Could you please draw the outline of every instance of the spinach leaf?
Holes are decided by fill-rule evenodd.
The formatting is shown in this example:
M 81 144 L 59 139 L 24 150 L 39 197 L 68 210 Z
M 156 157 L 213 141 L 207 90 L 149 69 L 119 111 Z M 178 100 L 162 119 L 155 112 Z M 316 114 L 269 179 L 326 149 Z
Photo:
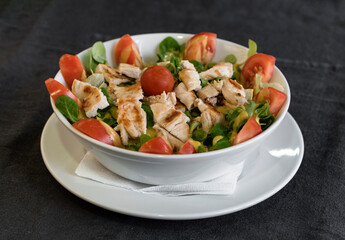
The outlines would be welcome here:
M 140 146 L 141 146 L 146 142 L 152 139 L 148 134 L 142 134 L 140 137 Z
M 202 124 L 200 122 L 196 121 L 191 121 L 190 124 L 190 134 L 192 135 L 195 129 L 196 129 Z
M 106 53 L 104 45 L 101 41 L 97 41 L 99 42 L 94 43 L 91 50 L 91 54 L 95 62 L 104 64 L 106 61 Z
M 224 60 L 225 62 L 229 62 L 233 64 L 236 64 L 237 60 L 236 56 L 234 54 L 230 54 L 226 56 Z
M 205 149 L 201 146 L 203 145 L 199 145 L 197 151 L 199 153 L 205 152 Z
M 195 68 L 198 72 L 199 73 L 203 71 L 204 69 L 204 67 L 199 61 L 193 60 L 188 61 L 193 64 Z
M 110 97 L 109 92 L 108 94 L 107 88 L 102 87 L 101 90 L 102 92 L 105 96 L 106 97 L 108 102 L 110 106 L 115 106 L 111 98 Z
M 225 117 L 226 119 L 229 123 L 230 130 L 234 129 L 233 128 L 233 125 L 235 120 L 239 115 L 243 109 L 240 107 L 238 107 L 233 110 L 228 112 Z
M 146 113 L 147 121 L 147 128 L 151 128 L 154 124 L 153 112 L 152 111 L 148 103 L 144 102 L 141 107 Z
M 98 64 L 94 59 L 92 56 L 91 52 L 90 54 L 89 63 L 89 72 L 93 74 L 96 70 L 96 68 Z
M 165 55 L 167 51 L 168 52 L 179 52 L 180 50 L 180 46 L 177 41 L 173 38 L 169 36 L 170 37 L 166 37 L 159 45 L 159 47 L 161 54 Z
M 213 138 L 217 136 L 226 136 L 228 132 L 228 129 L 223 125 L 219 123 L 216 123 L 212 128 L 210 134 L 212 137 Z
M 166 67 L 172 74 L 175 79 L 179 79 L 179 72 L 182 68 L 181 69 L 180 59 L 177 57 L 173 56 L 170 61 L 171 62 L 167 64 Z
M 248 102 L 245 106 L 245 108 L 248 114 L 248 117 L 251 117 L 253 114 L 254 109 L 256 105 L 256 103 L 252 100 L 248 100 Z
M 55 104 L 59 111 L 68 119 L 73 123 L 77 122 L 79 120 L 78 116 L 78 112 L 79 110 L 77 102 L 76 102 L 68 96 L 66 95 L 61 95 L 56 99 Z
M 227 137 L 223 137 L 223 138 L 217 141 L 216 144 L 211 147 L 210 148 L 211 151 L 216 150 L 217 150 L 229 147 L 231 146 L 229 139 Z
M 254 108 L 254 115 L 256 119 L 259 118 L 259 122 L 261 127 L 263 131 L 267 129 L 275 120 L 275 117 L 272 115 L 271 114 L 269 110 L 269 103 L 265 100 L 261 102 Z
M 208 80 L 207 80 L 203 78 L 200 79 L 201 83 L 201 86 L 202 88 L 206 86 L 207 84 L 208 86 Z
M 194 131 L 192 135 L 192 139 L 196 141 L 203 142 L 207 137 L 207 133 L 204 131 L 200 129 L 198 129 Z
M 217 64 L 218 63 L 212 62 L 208 63 L 207 63 L 204 68 L 204 70 L 207 70 L 211 68 Z
M 117 107 L 115 106 L 108 106 L 108 107 L 103 109 L 99 109 L 97 110 L 97 114 L 96 119 L 100 120 L 106 123 L 112 127 L 116 127 L 118 123 L 117 122 Z

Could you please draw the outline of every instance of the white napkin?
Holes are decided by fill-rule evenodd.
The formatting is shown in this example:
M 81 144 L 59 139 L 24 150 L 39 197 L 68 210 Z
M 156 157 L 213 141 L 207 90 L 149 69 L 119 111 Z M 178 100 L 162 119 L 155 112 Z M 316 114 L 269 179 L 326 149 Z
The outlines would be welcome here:
M 234 166 L 227 174 L 212 180 L 205 182 L 200 182 L 171 185 L 159 185 L 157 186 L 140 183 L 122 177 L 112 172 L 99 163 L 95 157 L 90 153 L 88 151 L 80 162 L 75 172 L 78 176 L 90 179 L 102 183 L 117 187 L 139 192 L 149 194 L 165 196 L 179 196 L 196 194 L 217 195 L 230 195 L 234 193 L 238 179 L 243 169 L 243 161 Z

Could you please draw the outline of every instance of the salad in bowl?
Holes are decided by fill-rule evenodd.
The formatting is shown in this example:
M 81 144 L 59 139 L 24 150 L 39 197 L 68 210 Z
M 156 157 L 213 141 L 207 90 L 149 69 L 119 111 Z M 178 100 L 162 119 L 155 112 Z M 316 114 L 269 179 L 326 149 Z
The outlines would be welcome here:
M 85 148 L 89 152 L 104 166 L 119 175 L 132 180 L 149 184 L 175 184 L 207 181 L 228 173 L 236 164 L 257 156 L 260 152 L 260 148 L 280 124 L 286 115 L 290 101 L 290 90 L 285 77 L 275 65 L 275 57 L 257 52 L 255 41 L 249 40 L 249 48 L 218 38 L 212 33 L 187 34 L 179 33 L 154 33 L 123 37 L 105 42 L 97 42 L 90 48 L 76 55 L 64 54 L 59 61 L 60 70 L 54 78 L 47 79 L 45 83 L 50 94 L 52 107 L 59 120 Z
M 113 146 L 143 153 L 166 154 L 190 154 L 208 152 L 231 147 L 242 143 L 260 134 L 273 124 L 287 100 L 286 89 L 282 83 L 270 82 L 275 64 L 275 57 L 262 53 L 256 53 L 257 49 L 256 43 L 250 39 L 246 59 L 238 59 L 231 49 L 221 59 L 215 60 L 217 35 L 213 33 L 206 32 L 196 34 L 183 43 L 179 43 L 177 38 L 168 35 L 158 44 L 156 52 L 150 53 L 157 58 L 148 62 L 144 62 L 141 54 L 141 50 L 131 36 L 125 35 L 116 42 L 109 57 L 103 42 L 96 42 L 89 52 L 88 57 L 81 59 L 77 55 L 64 54 L 59 61 L 60 70 L 66 86 L 51 78 L 44 82 L 58 110 L 65 116 L 75 129 L 94 139 Z M 112 58 L 112 65 L 106 58 Z

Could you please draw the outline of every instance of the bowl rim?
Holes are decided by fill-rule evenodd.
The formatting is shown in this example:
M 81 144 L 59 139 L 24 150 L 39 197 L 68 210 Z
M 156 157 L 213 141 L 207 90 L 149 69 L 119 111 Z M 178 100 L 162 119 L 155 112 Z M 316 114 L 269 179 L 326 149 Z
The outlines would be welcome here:
M 257 141 L 258 143 L 262 142 L 260 140 L 266 137 L 272 133 L 280 124 L 285 117 L 289 107 L 291 99 L 291 95 L 290 88 L 288 82 L 283 74 L 275 64 L 274 69 L 281 77 L 285 84 L 287 98 L 284 107 L 280 111 L 277 118 L 271 126 L 267 129 L 255 137 L 237 145 L 232 146 L 222 149 L 207 152 L 191 154 L 174 154 L 168 155 L 160 154 L 144 153 L 130 150 L 110 145 L 99 141 L 90 137 L 75 129 L 72 125 L 62 114 L 56 107 L 52 97 L 50 97 L 50 101 L 55 114 L 58 118 L 64 125 L 68 129 L 75 134 L 84 139 L 104 149 L 130 156 L 137 157 L 155 159 L 172 159 L 176 160 L 181 159 L 192 159 L 196 158 L 196 156 L 205 158 L 210 157 L 214 157 L 235 151 L 241 149 L 245 149 L 252 144 Z M 165 33 L 148 33 L 135 35 L 131 36 L 134 40 L 141 37 L 158 35 L 181 35 L 185 37 L 189 37 L 195 35 L 188 33 L 171 33 L 167 32 Z M 248 50 L 248 48 L 239 44 L 223 39 L 217 38 L 217 41 L 224 43 L 235 45 L 243 49 Z M 90 47 L 76 54 L 80 59 L 80 55 L 84 54 L 92 48 Z M 118 41 L 121 38 L 117 38 L 102 42 L 105 44 L 109 44 L 112 42 Z M 60 69 L 54 77 L 54 79 L 63 78 L 60 71 Z M 64 82 L 63 84 L 66 86 Z

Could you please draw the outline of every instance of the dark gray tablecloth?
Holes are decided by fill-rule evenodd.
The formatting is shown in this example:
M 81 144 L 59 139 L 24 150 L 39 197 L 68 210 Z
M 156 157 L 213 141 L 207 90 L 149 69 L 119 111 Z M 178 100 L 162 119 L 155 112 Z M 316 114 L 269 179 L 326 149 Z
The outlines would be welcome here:
M 1 131 L 0 160 L 0 239 L 220 239 L 224 238 L 249 239 L 345 239 L 345 233 L 345 84 L 345 1 L 183 1 L 91 1 L 19 1 L 3 0 L 0 4 L 0 107 L 2 115 L 0 122 Z M 44 80 L 55 75 L 58 70 L 58 60 L 63 53 L 77 53 L 99 40 L 104 41 L 119 37 L 126 33 L 135 34 L 158 32 L 176 32 L 197 33 L 204 31 L 216 32 L 220 38 L 246 45 L 249 37 L 259 45 L 258 51 L 276 56 L 278 66 L 289 81 L 292 97 L 289 111 L 299 124 L 305 140 L 305 155 L 301 166 L 295 177 L 278 193 L 261 203 L 236 213 L 208 219 L 188 221 L 164 221 L 143 219 L 124 215 L 102 209 L 80 199 L 65 189 L 50 175 L 43 162 L 40 150 L 40 138 L 43 127 L 52 112 Z

